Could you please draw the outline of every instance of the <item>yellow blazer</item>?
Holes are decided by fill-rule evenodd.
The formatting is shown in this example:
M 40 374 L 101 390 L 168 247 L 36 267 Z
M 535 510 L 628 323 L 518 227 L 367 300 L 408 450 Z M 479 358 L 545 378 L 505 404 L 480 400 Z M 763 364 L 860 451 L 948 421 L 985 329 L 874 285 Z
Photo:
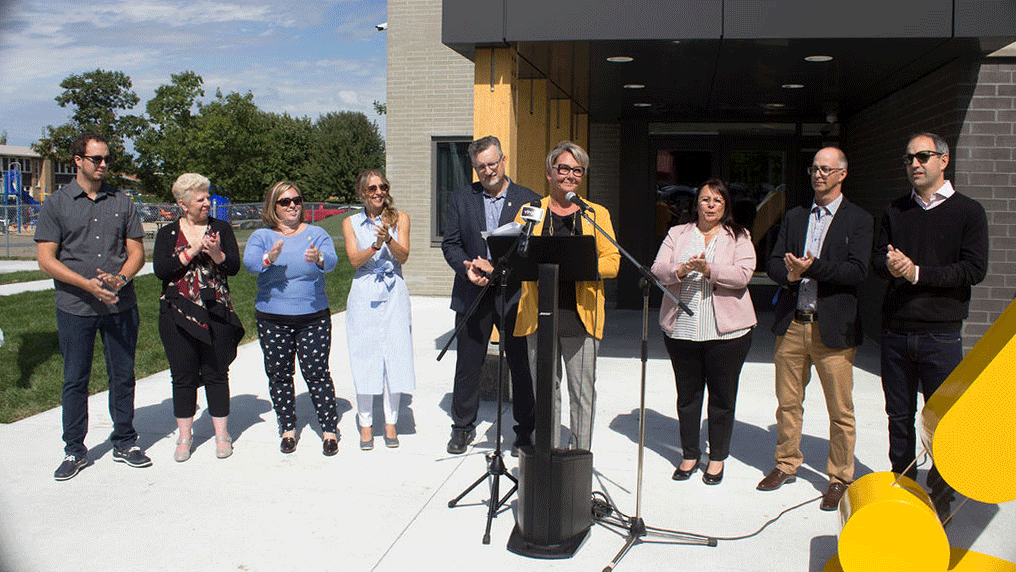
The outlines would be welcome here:
M 580 319 L 588 333 L 601 340 L 603 335 L 605 298 L 602 278 L 615 278 L 618 272 L 620 257 L 618 249 L 591 225 L 583 219 L 581 226 L 583 235 L 595 235 L 596 246 L 598 257 L 598 272 L 601 279 L 596 281 L 579 281 L 575 282 L 577 309 Z M 537 330 L 538 298 L 537 283 L 532 281 L 523 282 L 514 334 L 520 336 L 531 334 Z M 586 200 L 590 207 L 589 216 L 614 239 L 614 232 L 609 213 L 605 208 L 591 201 Z M 544 227 L 549 224 L 550 214 L 549 208 L 550 196 L 542 198 L 540 207 L 547 212 L 542 222 L 534 231 L 534 235 L 542 235 Z M 524 223 L 520 211 L 516 218 L 516 222 Z

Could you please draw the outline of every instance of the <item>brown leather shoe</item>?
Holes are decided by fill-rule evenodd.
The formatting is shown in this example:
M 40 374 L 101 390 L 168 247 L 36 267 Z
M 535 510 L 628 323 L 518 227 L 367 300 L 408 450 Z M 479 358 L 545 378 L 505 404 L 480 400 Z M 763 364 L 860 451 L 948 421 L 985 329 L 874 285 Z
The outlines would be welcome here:
M 784 484 L 796 481 L 796 474 L 788 474 L 783 472 L 777 468 L 774 468 L 766 477 L 759 482 L 756 488 L 761 491 L 773 491 L 778 489 Z
M 820 505 L 820 509 L 824 511 L 832 511 L 836 510 L 843 495 L 847 489 L 848 485 L 840 481 L 833 480 L 829 485 Z

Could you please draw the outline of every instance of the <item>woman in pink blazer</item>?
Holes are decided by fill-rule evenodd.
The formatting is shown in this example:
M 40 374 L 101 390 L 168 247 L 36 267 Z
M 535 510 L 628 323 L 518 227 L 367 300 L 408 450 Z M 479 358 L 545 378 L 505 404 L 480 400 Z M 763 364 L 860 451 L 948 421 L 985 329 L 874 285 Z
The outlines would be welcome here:
M 757 322 L 747 286 L 755 268 L 755 251 L 747 230 L 732 219 L 730 194 L 721 179 L 711 178 L 698 189 L 692 222 L 672 227 L 663 242 L 651 270 L 673 295 L 689 306 L 694 315 L 689 316 L 665 295 L 660 310 L 660 324 L 674 371 L 678 395 L 678 412 L 683 459 L 673 474 L 673 480 L 688 480 L 698 467 L 701 454 L 699 430 L 704 391 L 708 389 L 708 418 L 709 462 L 703 473 L 703 482 L 714 486 L 722 481 L 724 462 L 729 453 L 739 375 L 751 344 L 752 330 Z

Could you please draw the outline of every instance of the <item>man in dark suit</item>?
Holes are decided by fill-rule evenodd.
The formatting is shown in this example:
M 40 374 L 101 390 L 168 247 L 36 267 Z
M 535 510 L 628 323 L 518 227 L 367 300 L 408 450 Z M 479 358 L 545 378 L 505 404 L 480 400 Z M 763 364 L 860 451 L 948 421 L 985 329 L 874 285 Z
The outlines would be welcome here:
M 442 248 L 445 259 L 455 272 L 450 308 L 456 312 L 456 327 L 465 318 L 465 314 L 488 281 L 487 273 L 493 270 L 487 246 L 480 233 L 492 230 L 514 220 L 521 206 L 540 199 L 536 193 L 511 181 L 505 174 L 506 158 L 496 137 L 487 136 L 471 142 L 468 152 L 479 180 L 469 187 L 457 190 L 450 197 Z M 463 453 L 475 436 L 475 426 L 479 401 L 479 373 L 486 355 L 493 325 L 498 325 L 504 312 L 505 329 L 499 333 L 505 337 L 505 353 L 511 375 L 516 438 L 511 452 L 517 457 L 519 447 L 529 445 L 535 424 L 533 385 L 528 360 L 526 337 L 513 337 L 519 293 L 520 281 L 509 277 L 504 295 L 506 307 L 501 309 L 493 285 L 458 335 L 456 364 L 451 408 L 452 431 L 447 450 L 453 454 Z
M 826 147 L 817 152 L 809 169 L 815 199 L 810 208 L 796 207 L 786 213 L 768 263 L 767 274 L 780 286 L 773 329 L 777 336 L 774 355 L 778 409 L 776 413 L 778 440 L 774 457 L 777 466 L 757 485 L 757 490 L 770 491 L 796 479 L 796 473 L 803 460 L 801 445 L 804 393 L 814 364 L 823 389 L 830 419 L 830 443 L 826 469 L 830 482 L 820 506 L 821 510 L 835 510 L 844 492 L 853 479 L 856 432 L 852 396 L 854 355 L 862 337 L 856 290 L 867 274 L 873 235 L 873 217 L 842 196 L 842 183 L 847 174 L 847 160 L 841 149 Z

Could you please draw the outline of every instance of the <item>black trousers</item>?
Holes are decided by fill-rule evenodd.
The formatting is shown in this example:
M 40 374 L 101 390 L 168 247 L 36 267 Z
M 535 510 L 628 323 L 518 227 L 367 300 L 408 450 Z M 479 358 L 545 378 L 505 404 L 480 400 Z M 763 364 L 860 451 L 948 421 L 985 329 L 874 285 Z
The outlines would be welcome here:
M 678 397 L 677 403 L 683 459 L 699 459 L 701 455 L 700 443 L 700 424 L 704 390 L 708 389 L 708 406 L 709 460 L 714 461 L 724 461 L 728 455 L 733 426 L 737 391 L 741 369 L 751 345 L 752 330 L 742 336 L 728 340 L 692 341 L 673 339 L 664 334 L 664 341 L 674 369 Z
M 493 296 L 481 303 L 457 337 L 457 353 L 451 411 L 453 429 L 467 430 L 475 428 L 479 399 L 479 377 L 490 339 L 492 325 L 500 325 L 500 314 L 495 306 Z M 500 332 L 505 341 L 505 357 L 512 380 L 514 429 L 517 436 L 523 440 L 529 439 L 535 427 L 535 417 L 533 385 L 529 364 L 526 338 L 510 335 L 515 326 L 517 306 L 510 304 L 505 316 L 505 332 Z M 464 313 L 456 313 L 456 328 L 463 319 Z
M 214 417 L 227 417 L 230 412 L 228 376 L 228 369 L 236 355 L 235 332 L 231 326 L 215 319 L 210 320 L 212 345 L 205 344 L 187 333 L 177 325 L 172 312 L 163 310 L 159 316 L 159 332 L 169 363 L 173 389 L 174 416 L 178 418 L 192 418 L 196 411 L 197 388 L 204 385 L 209 414 Z

